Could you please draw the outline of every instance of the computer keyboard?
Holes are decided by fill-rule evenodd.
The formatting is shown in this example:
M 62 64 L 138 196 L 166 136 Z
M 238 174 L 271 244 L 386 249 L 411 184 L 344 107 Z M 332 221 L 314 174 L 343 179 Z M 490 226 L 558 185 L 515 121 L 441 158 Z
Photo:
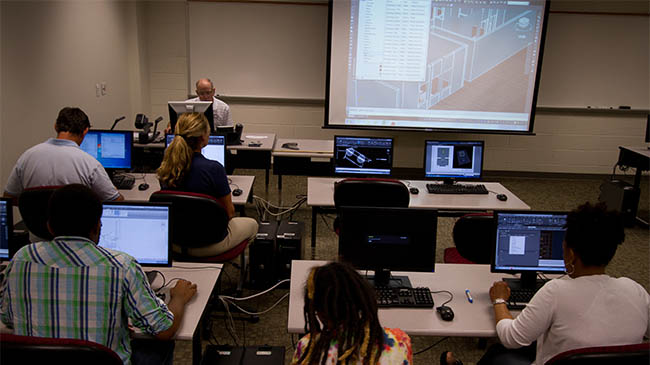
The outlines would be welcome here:
M 434 302 L 429 288 L 421 287 L 417 288 L 401 287 L 397 288 L 381 287 L 375 287 L 378 307 L 421 308 L 433 308 Z
M 427 184 L 426 187 L 429 193 L 434 194 L 488 194 L 488 190 L 486 188 L 483 184 L 475 184 L 471 185 L 457 184 Z
M 112 177 L 112 181 L 116 188 L 119 189 L 125 190 L 129 190 L 133 188 L 135 182 L 135 178 L 131 176 L 122 174 L 123 175 L 115 175 Z
M 519 288 L 514 290 L 511 289 L 510 297 L 509 297 L 507 305 L 508 309 L 515 310 L 520 310 L 524 308 L 526 303 L 530 302 L 530 301 L 537 291 L 538 289 L 523 288 Z

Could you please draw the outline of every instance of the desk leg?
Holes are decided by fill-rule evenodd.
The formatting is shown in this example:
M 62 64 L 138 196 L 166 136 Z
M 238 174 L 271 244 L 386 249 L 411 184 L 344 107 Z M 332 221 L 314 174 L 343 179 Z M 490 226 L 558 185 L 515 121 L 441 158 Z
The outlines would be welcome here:
M 195 365 L 200 365 L 201 361 L 202 354 L 201 351 L 201 338 L 200 334 L 201 328 L 201 322 L 199 322 L 199 323 L 193 334 L 192 339 L 192 364 Z
M 311 255 L 312 259 L 315 259 L 316 238 L 317 216 L 317 207 L 313 205 L 312 210 L 312 218 L 311 239 L 311 247 L 312 253 Z
M 267 190 L 268 190 L 269 180 L 269 168 L 268 166 L 265 170 L 265 182 Z
M 280 175 L 282 174 L 278 175 L 278 190 L 282 190 L 282 175 Z

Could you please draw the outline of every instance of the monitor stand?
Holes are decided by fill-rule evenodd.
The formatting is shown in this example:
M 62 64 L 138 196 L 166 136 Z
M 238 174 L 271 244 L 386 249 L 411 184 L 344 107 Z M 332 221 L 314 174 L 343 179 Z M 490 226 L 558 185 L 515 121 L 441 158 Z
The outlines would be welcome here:
M 411 288 L 412 286 L 408 277 L 406 276 L 392 276 L 390 270 L 384 269 L 375 270 L 375 276 L 365 276 L 366 280 L 370 283 L 372 287 L 388 287 L 393 288 L 406 287 Z
M 520 278 L 503 278 L 502 280 L 506 282 L 512 291 L 513 290 L 532 289 L 536 291 L 544 285 L 546 281 L 545 280 L 537 279 L 537 272 L 526 272 L 522 273 Z

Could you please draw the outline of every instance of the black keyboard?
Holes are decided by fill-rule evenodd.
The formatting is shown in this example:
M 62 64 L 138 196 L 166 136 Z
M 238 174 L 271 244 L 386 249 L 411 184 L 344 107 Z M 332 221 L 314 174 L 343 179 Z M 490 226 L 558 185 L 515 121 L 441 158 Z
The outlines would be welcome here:
M 431 289 L 422 287 L 417 288 L 401 287 L 397 288 L 381 287 L 375 287 L 378 307 L 421 308 L 433 308 L 434 302 L 430 292 Z
M 488 191 L 484 185 L 480 184 L 469 185 L 459 184 L 426 184 L 426 187 L 429 193 L 434 194 L 488 194 Z
M 524 308 L 526 303 L 530 302 L 530 301 L 537 291 L 537 289 L 524 289 L 518 288 L 520 289 L 511 290 L 510 296 L 507 305 L 508 309 L 515 310 L 520 310 Z
M 127 175 L 115 175 L 112 179 L 113 184 L 114 184 L 117 189 L 127 190 L 131 190 L 133 187 L 136 179 L 131 176 Z

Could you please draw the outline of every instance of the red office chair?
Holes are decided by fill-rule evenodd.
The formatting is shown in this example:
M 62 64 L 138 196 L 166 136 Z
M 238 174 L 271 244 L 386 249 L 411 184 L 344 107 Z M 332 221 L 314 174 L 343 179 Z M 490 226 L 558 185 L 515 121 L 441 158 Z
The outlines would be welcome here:
M 566 351 L 555 356 L 545 363 L 547 365 L 607 365 L 611 364 L 640 365 L 648 365 L 650 362 L 650 343 L 643 343 L 639 344 L 610 346 L 604 346 L 583 348 Z
M 492 213 L 472 213 L 460 217 L 456 222 L 453 228 L 453 239 L 455 246 L 444 249 L 444 263 L 450 263 L 473 264 L 490 264 L 492 252 L 492 245 L 494 225 L 494 221 Z
M 245 240 L 235 246 L 231 249 L 217 256 L 203 257 L 190 256 L 188 249 L 208 246 L 223 240 L 228 235 L 228 217 L 225 208 L 214 198 L 208 195 L 198 193 L 164 190 L 153 192 L 150 198 L 150 202 L 167 202 L 172 204 L 172 240 L 172 244 L 180 247 L 181 253 L 174 252 L 174 258 L 181 261 L 200 262 L 226 262 L 240 256 L 241 264 L 240 278 L 237 290 L 242 290 L 245 279 L 247 264 L 244 252 L 250 241 Z
M 22 218 L 28 230 L 34 235 L 46 240 L 50 240 L 54 238 L 47 228 L 47 214 L 49 199 L 53 192 L 62 186 L 43 186 L 25 189 L 20 195 L 18 200 L 19 210 Z
M 78 365 L 84 365 L 88 364 L 99 365 L 119 365 L 123 364 L 119 356 L 111 349 L 103 345 L 89 341 L 76 339 L 58 338 L 51 338 L 24 336 L 9 334 L 0 334 L 0 363 L 5 364 L 31 364 L 44 363 Z

